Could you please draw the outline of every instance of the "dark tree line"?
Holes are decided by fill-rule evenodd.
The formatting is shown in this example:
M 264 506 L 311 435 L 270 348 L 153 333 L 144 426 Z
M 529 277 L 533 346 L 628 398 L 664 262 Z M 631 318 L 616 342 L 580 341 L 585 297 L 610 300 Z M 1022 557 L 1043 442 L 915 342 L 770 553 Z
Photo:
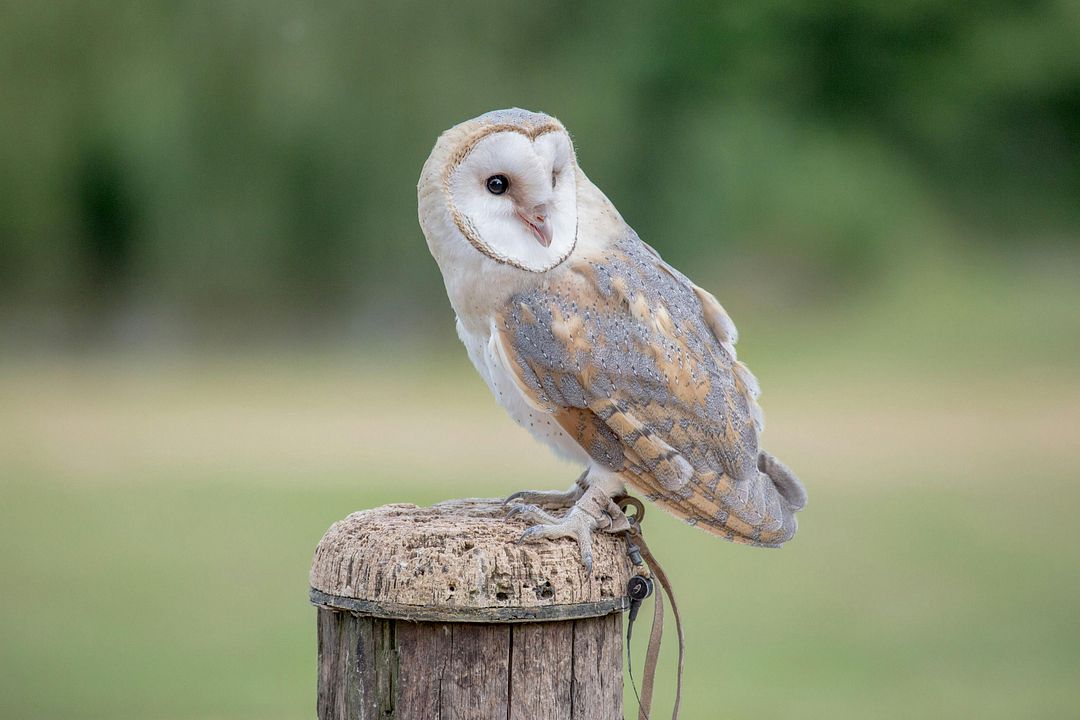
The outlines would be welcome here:
M 556 113 L 574 133 L 583 166 L 645 238 L 671 257 L 722 274 L 726 262 L 777 269 L 786 280 L 852 291 L 893 268 L 897 255 L 928 243 L 1012 248 L 1080 236 L 1080 13 L 1071 2 L 880 3 L 866 0 L 630 5 L 623 3 L 295 3 L 236 1 L 210 4 L 160 2 L 6 3 L 0 9 L 0 301 L 8 316 L 30 306 L 108 314 L 129 307 L 165 308 L 169 317 L 243 321 L 258 316 L 272 328 L 347 313 L 376 322 L 390 306 L 415 319 L 441 290 L 415 220 L 415 179 L 436 135 L 452 123 L 495 107 L 517 105 Z

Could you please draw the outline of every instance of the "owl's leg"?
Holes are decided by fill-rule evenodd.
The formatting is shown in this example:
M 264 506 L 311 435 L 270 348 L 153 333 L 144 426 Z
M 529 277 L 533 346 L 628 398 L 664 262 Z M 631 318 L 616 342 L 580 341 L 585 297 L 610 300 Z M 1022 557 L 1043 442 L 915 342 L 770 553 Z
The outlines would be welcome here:
M 624 493 L 624 485 L 616 474 L 607 472 L 593 473 L 587 471 L 584 477 L 587 486 L 565 516 L 557 517 L 534 505 L 517 505 L 512 510 L 512 514 L 521 515 L 526 521 L 538 523 L 524 530 L 518 542 L 534 542 L 539 540 L 569 537 L 577 540 L 581 560 L 587 572 L 591 574 L 593 565 L 592 542 L 592 532 L 599 530 L 610 532 L 621 532 L 630 528 L 627 518 L 611 498 Z
M 573 485 L 566 491 L 533 491 L 527 490 L 514 493 L 505 499 L 504 504 L 540 505 L 545 507 L 562 508 L 569 508 L 577 502 L 588 488 L 587 476 L 590 470 L 586 470 L 577 479 Z M 515 512 L 517 505 L 511 508 L 511 512 Z

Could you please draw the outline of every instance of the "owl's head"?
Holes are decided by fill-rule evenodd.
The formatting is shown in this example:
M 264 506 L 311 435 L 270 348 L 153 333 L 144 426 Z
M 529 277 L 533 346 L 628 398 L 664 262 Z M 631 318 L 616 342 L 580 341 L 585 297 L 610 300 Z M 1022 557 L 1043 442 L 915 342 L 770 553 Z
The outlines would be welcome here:
M 432 251 L 437 260 L 463 251 L 479 252 L 496 261 L 533 272 L 543 272 L 563 262 L 575 248 L 577 228 L 577 193 L 576 160 L 570 137 L 560 122 L 548 115 L 517 109 L 494 111 L 465 122 L 443 133 L 425 164 L 418 186 L 420 221 Z

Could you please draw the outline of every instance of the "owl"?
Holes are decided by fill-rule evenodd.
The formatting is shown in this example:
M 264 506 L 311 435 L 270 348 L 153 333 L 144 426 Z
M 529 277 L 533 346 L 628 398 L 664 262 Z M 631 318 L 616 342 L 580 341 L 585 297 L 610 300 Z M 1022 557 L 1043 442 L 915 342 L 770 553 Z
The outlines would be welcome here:
M 583 564 L 591 571 L 592 532 L 627 529 L 627 520 L 614 500 L 630 488 L 694 526 L 733 542 L 777 548 L 793 536 L 807 493 L 788 467 L 759 447 L 763 423 L 757 380 L 736 355 L 737 329 L 716 298 L 669 265 L 627 225 L 614 206 L 580 169 L 568 131 L 553 116 L 517 109 L 491 111 L 442 133 L 424 166 L 418 184 L 418 215 L 430 250 L 441 271 L 462 342 L 479 374 L 510 416 L 558 454 L 586 468 L 568 491 L 521 491 L 508 497 L 509 508 L 530 522 L 522 541 L 572 536 L 578 542 Z

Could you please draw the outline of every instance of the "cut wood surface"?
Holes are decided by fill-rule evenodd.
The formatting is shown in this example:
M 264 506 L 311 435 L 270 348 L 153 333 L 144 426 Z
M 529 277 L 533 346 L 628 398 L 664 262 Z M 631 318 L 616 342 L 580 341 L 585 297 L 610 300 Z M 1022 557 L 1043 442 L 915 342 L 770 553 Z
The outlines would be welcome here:
M 594 569 L 591 576 L 584 571 L 574 539 L 561 539 L 518 545 L 517 539 L 526 526 L 521 520 L 507 519 L 505 506 L 497 499 L 453 500 L 425 508 L 409 504 L 395 504 L 354 513 L 332 525 L 316 549 L 310 576 L 313 603 L 377 616 L 462 622 L 548 620 L 564 617 L 591 617 L 626 608 L 625 593 L 631 570 L 624 538 L 597 532 L 594 537 Z

